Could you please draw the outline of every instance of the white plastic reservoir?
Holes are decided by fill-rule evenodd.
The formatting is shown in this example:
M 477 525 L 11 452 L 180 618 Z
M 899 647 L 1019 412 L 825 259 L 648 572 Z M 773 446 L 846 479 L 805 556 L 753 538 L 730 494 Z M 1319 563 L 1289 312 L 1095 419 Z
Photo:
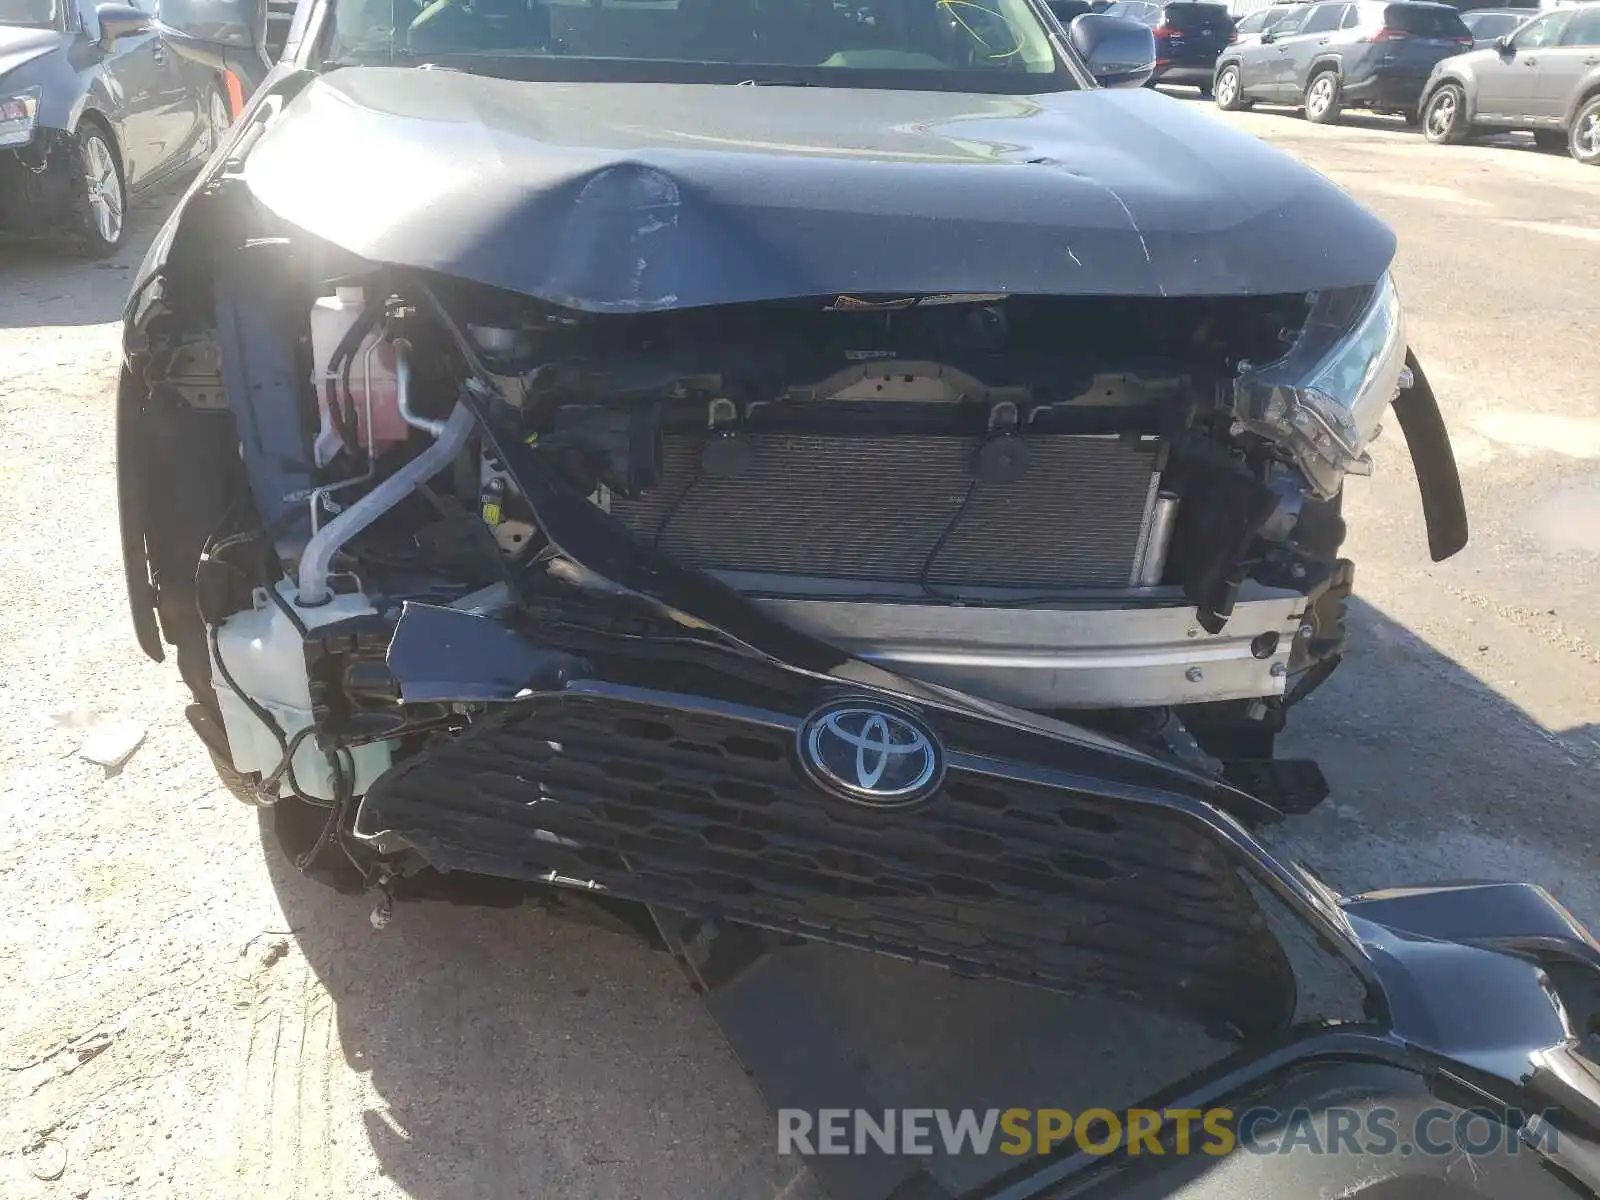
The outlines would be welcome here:
M 254 592 L 254 609 L 234 614 L 218 627 L 217 650 L 240 688 L 276 719 L 287 740 L 313 721 L 302 636 L 260 587 Z M 275 737 L 228 685 L 213 660 L 213 679 L 235 767 L 239 772 L 268 774 L 278 766 L 282 753 Z M 294 771 L 301 790 L 311 796 L 331 800 L 334 796 L 333 771 L 314 735 L 307 735 L 294 754 Z M 309 629 L 376 611 L 362 594 L 335 595 L 324 605 L 294 609 Z M 355 770 L 355 794 L 360 795 L 392 763 L 393 745 L 384 741 L 351 749 Z M 292 606 L 297 589 L 290 580 L 277 583 L 280 595 Z M 286 772 L 277 789 L 279 795 L 290 794 Z
M 349 390 L 353 406 L 358 441 L 378 454 L 405 442 L 410 431 L 399 411 L 397 380 L 393 346 L 380 342 L 377 331 L 369 332 L 356 349 L 349 370 Z M 338 287 L 334 295 L 317 298 L 309 316 L 315 374 L 312 381 L 319 402 L 320 426 L 313 450 L 317 467 L 327 466 L 342 444 L 329 408 L 326 384 L 336 349 L 365 308 L 365 291 L 359 287 Z M 343 370 L 336 373 L 335 395 L 343 396 Z M 372 428 L 367 427 L 369 384 Z

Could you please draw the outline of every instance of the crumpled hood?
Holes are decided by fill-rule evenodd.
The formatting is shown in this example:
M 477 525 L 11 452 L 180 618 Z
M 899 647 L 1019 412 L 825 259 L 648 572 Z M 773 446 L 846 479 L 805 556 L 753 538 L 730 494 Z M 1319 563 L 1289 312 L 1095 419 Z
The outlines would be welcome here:
M 66 44 L 70 39 L 67 35 L 55 30 L 16 27 L 0 25 L 0 90 L 11 84 L 25 84 L 22 80 L 8 78 L 9 74 L 28 63 Z
M 289 222 L 370 260 L 432 270 L 591 311 L 623 312 L 844 293 L 994 292 L 1133 296 L 1280 293 L 1373 282 L 1392 259 L 1394 239 L 1388 228 L 1319 174 L 1188 104 L 1141 89 L 1076 91 L 1031 97 L 819 88 L 524 83 L 440 70 L 344 68 L 316 81 L 292 101 L 247 157 L 246 179 L 258 201 Z

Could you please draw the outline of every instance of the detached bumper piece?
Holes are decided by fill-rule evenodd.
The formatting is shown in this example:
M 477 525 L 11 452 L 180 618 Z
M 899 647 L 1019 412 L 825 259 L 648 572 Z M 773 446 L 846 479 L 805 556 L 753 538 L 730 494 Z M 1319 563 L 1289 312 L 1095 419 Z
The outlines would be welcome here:
M 1294 975 L 1241 876 L 1233 848 L 1201 832 L 1183 813 L 1129 800 L 1078 776 L 1071 788 L 1040 781 L 1049 769 L 972 753 L 986 731 L 966 718 L 931 719 L 949 754 L 941 789 L 916 807 L 884 812 L 842 802 L 808 781 L 795 759 L 800 718 L 716 700 L 578 680 L 565 691 L 516 703 L 394 768 L 369 790 L 358 817 L 359 834 L 399 834 L 433 867 L 588 887 L 711 919 L 730 920 L 945 967 L 957 973 L 1124 997 L 1249 1035 L 1282 1028 L 1295 1005 Z

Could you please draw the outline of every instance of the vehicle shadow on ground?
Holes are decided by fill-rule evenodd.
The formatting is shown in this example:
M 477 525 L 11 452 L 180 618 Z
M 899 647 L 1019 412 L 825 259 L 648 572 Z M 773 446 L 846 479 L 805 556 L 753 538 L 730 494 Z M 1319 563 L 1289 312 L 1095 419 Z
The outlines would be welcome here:
M 0 290 L 9 301 L 0 311 L 0 328 L 97 325 L 119 319 L 136 270 L 176 197 L 170 190 L 135 200 L 130 207 L 124 243 L 113 257 L 91 263 L 92 271 L 67 239 L 54 237 L 31 240 L 0 236 Z
M 366 1111 L 366 1138 L 384 1173 L 415 1200 L 591 1195 L 809 1198 L 819 1194 L 791 1159 L 777 1158 L 775 1123 L 670 958 L 631 938 L 553 919 L 530 906 L 512 910 L 453 909 L 439 904 L 400 906 L 383 933 L 369 927 L 369 900 L 337 896 L 302 879 L 263 829 L 272 880 L 308 962 L 333 999 L 343 1058 L 382 1101 Z M 1552 735 L 1462 667 L 1370 605 L 1357 601 L 1351 614 L 1353 654 L 1325 688 L 1305 704 L 1286 752 L 1318 757 L 1331 780 L 1334 796 L 1315 813 L 1264 834 L 1345 892 L 1449 878 L 1522 878 L 1557 851 L 1520 858 L 1515 849 L 1546 818 L 1592 811 L 1592 773 L 1600 758 L 1593 727 Z M 823 948 L 818 1000 L 831 1006 L 825 1025 L 851 1046 L 885 1104 L 988 1107 L 1126 1105 L 1220 1052 L 1128 1009 L 1001 985 L 952 979 L 939 971 Z M 1600 918 L 1582 863 L 1593 855 L 1574 847 L 1573 877 L 1541 878 L 1585 920 Z

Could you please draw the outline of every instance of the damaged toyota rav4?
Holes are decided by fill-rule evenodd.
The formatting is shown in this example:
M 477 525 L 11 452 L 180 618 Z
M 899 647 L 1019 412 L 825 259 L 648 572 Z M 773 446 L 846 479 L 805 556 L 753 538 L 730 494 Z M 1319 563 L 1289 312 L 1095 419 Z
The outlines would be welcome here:
M 129 300 L 118 404 L 121 525 L 134 627 L 151 658 L 175 650 L 195 729 L 305 870 L 339 886 L 405 898 L 455 880 L 498 880 L 880 951 L 970 974 L 1138 998 L 1241 1031 L 1281 1028 L 1295 1008 L 1293 975 L 1263 913 L 1282 904 L 1359 958 L 1327 895 L 1263 850 L 1248 830 L 1323 797 L 1315 764 L 1273 757 L 1286 717 L 1341 661 L 1352 580 L 1340 499 L 1391 411 L 1410 447 L 1434 559 L 1462 546 L 1467 528 L 1450 445 L 1422 368 L 1408 350 L 1387 228 L 1319 175 L 1197 110 L 1138 87 L 1151 68 L 1148 30 L 1094 14 L 1064 30 L 1037 0 L 602 0 L 444 0 L 357 5 L 302 0 L 282 58 L 154 243 Z

